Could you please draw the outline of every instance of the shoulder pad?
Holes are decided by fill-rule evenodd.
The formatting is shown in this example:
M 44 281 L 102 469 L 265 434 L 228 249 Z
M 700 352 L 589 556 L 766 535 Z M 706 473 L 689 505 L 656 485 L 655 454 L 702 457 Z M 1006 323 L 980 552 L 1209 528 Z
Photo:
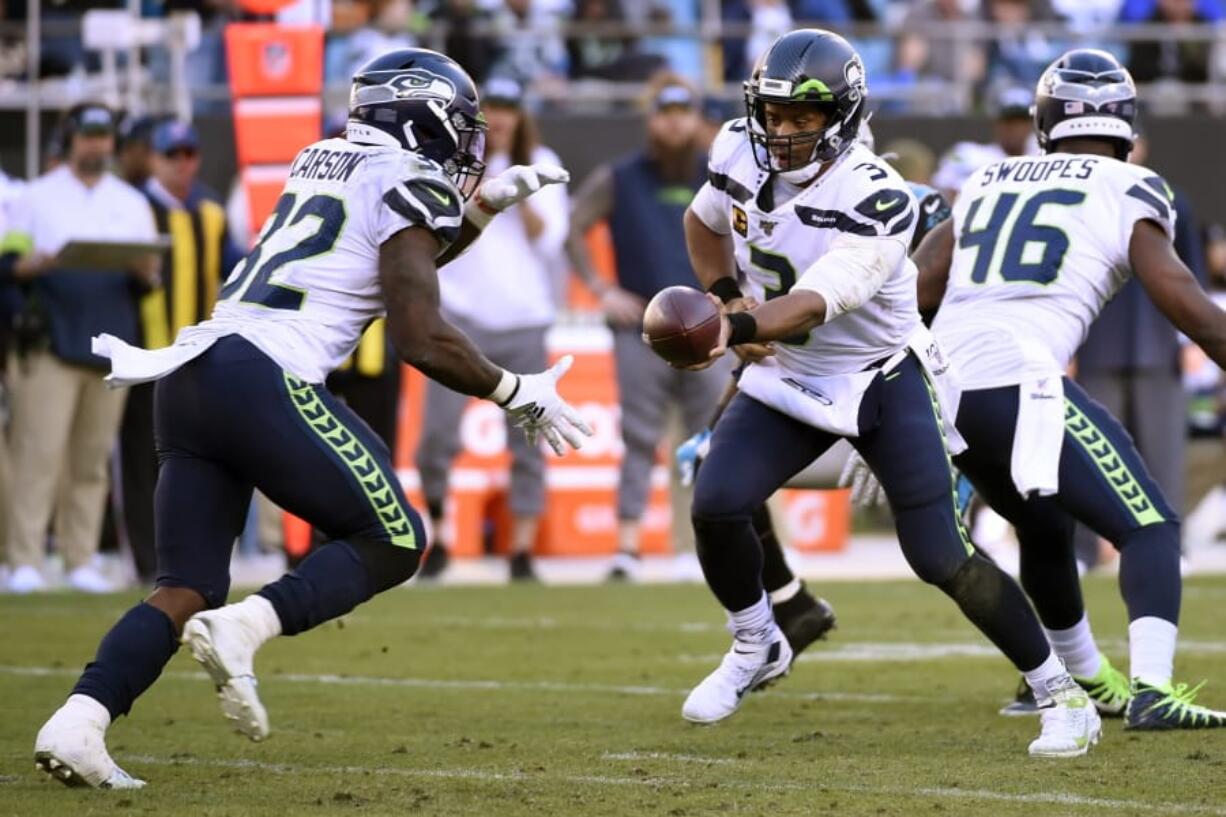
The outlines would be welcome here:
M 1166 224 L 1174 224 L 1175 200 L 1174 192 L 1164 178 L 1146 168 L 1138 167 L 1139 173 L 1129 174 L 1133 176 L 1125 186 L 1124 194 L 1141 202 L 1151 211 L 1154 218 Z

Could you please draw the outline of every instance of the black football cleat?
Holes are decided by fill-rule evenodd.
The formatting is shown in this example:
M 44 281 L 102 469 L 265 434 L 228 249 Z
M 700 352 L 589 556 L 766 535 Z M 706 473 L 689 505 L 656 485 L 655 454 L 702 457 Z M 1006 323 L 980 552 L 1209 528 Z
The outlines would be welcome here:
M 419 579 L 430 580 L 436 579 L 447 569 L 450 559 L 447 547 L 437 543 L 431 545 L 427 551 L 416 574 Z
M 792 661 L 804 650 L 814 642 L 824 638 L 836 625 L 836 618 L 832 607 L 824 599 L 818 598 L 809 593 L 803 583 L 800 591 L 790 599 L 773 606 L 773 611 L 776 622 L 784 634 L 793 652 Z
M 1183 683 L 1158 687 L 1133 679 L 1132 684 L 1132 697 L 1127 704 L 1125 728 L 1131 730 L 1160 730 L 1226 728 L 1226 712 L 1213 710 L 1194 703 L 1196 695 L 1204 683 L 1192 688 Z
M 1029 716 L 1039 714 L 1039 708 L 1033 691 L 1023 675 L 1020 680 L 1014 699 L 999 710 L 999 715 L 1010 716 Z

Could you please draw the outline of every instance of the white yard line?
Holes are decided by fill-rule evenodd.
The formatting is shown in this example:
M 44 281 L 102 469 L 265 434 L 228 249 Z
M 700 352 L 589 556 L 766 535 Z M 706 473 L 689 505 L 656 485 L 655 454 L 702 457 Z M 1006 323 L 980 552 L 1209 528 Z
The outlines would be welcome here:
M 627 752 L 606 752 L 601 755 L 601 759 L 619 761 L 643 761 L 658 760 L 682 763 L 725 765 L 734 765 L 742 762 L 732 758 L 708 757 L 704 756 L 647 751 L 629 751 Z
M 639 685 L 593 684 L 546 681 L 512 681 L 465 679 L 432 679 L 397 677 L 346 676 L 332 674 L 283 673 L 263 675 L 264 684 L 288 683 L 378 687 L 501 692 L 505 691 L 679 697 L 689 694 L 687 689 Z M 937 700 L 936 696 L 917 696 L 880 693 L 817 692 L 811 693 L 773 689 L 771 696 L 796 700 L 852 702 L 878 704 L 923 702 Z M 79 670 L 65 668 L 0 665 L 0 674 L 19 676 L 77 677 Z M 208 676 L 201 672 L 165 672 L 161 677 L 177 680 L 207 680 Z
M 585 784 L 611 787 L 686 788 L 705 786 L 705 782 L 673 777 L 551 774 L 547 773 L 501 772 L 470 768 L 419 769 L 398 767 L 307 765 L 264 762 L 247 759 L 214 759 L 189 756 L 171 757 L 124 754 L 119 757 L 122 763 L 158 766 L 187 766 L 260 771 L 273 774 L 302 775 L 323 774 L 389 776 L 422 779 L 455 779 L 495 783 L 547 783 L 553 785 Z M 897 796 L 1083 807 L 1097 809 L 1128 809 L 1165 814 L 1187 814 L 1226 817 L 1226 808 L 1179 803 L 1151 802 L 1112 798 L 1090 797 L 1060 792 L 1014 793 L 945 787 L 912 787 L 831 784 L 771 783 L 721 779 L 720 788 L 763 793 L 817 793 L 840 792 L 870 796 Z M 645 761 L 658 760 L 675 763 L 712 762 L 740 763 L 733 758 L 701 758 L 661 753 L 631 753 L 602 756 L 607 760 Z
M 835 642 L 815 646 L 796 659 L 801 663 L 857 662 L 901 663 L 936 660 L 949 658 L 1002 659 L 1001 653 L 988 643 L 962 642 L 926 643 L 914 642 Z M 1178 655 L 1226 655 L 1226 641 L 1179 640 Z M 678 653 L 677 660 L 683 663 L 707 664 L 720 662 L 722 655 Z M 1119 639 L 1102 639 L 1097 643 L 1108 653 L 1122 656 L 1127 654 L 1127 643 Z

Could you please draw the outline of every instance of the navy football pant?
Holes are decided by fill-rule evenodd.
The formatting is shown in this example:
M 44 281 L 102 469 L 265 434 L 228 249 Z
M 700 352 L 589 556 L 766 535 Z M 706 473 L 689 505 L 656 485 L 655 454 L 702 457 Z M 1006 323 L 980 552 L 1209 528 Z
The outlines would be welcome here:
M 298 381 L 240 336 L 221 338 L 207 353 L 158 382 L 156 396 L 156 434 L 161 467 L 155 500 L 158 585 L 187 587 L 199 592 L 211 608 L 224 604 L 229 586 L 229 564 L 233 543 L 244 525 L 254 486 L 283 508 L 310 523 L 332 541 L 343 541 L 365 567 L 370 586 L 354 590 L 362 599 L 410 578 L 426 543 L 420 517 L 408 503 L 392 467 L 388 448 L 361 419 L 321 386 Z
M 941 588 L 959 604 L 965 614 L 1022 670 L 1032 670 L 1045 660 L 1051 649 L 1019 587 L 989 561 L 974 552 L 957 513 L 951 469 L 942 426 L 928 381 L 917 361 L 910 356 L 895 369 L 875 381 L 864 398 L 860 416 L 861 437 L 851 440 L 882 483 L 891 507 L 903 553 L 918 577 Z M 708 583 L 722 605 L 733 612 L 756 604 L 762 594 L 762 551 L 752 526 L 752 512 L 791 477 L 829 448 L 838 437 L 801 423 L 743 394 L 736 396 L 714 429 L 709 453 L 697 475 L 692 514 L 700 558 Z
M 244 523 L 255 486 L 281 506 L 323 531 L 330 540 L 286 575 L 258 591 L 274 606 L 283 634 L 292 635 L 346 613 L 375 594 L 407 580 L 416 569 L 425 541 L 420 518 L 407 502 L 392 469 L 388 449 L 366 425 L 322 387 L 296 380 L 240 336 L 223 338 L 201 356 L 158 382 L 155 393 L 155 431 L 161 467 L 154 498 L 159 587 L 189 588 L 199 593 L 210 609 L 226 602 L 231 551 Z M 142 603 L 129 610 L 109 631 L 73 690 L 102 703 L 114 718 L 129 711 L 134 701 L 154 682 L 179 645 L 175 624 L 158 606 Z
M 954 460 L 984 500 L 1016 527 L 1019 542 L 1022 583 L 1048 629 L 1068 629 L 1085 613 L 1073 548 L 1074 520 L 1081 522 L 1111 542 L 1121 551 L 1119 583 L 1131 620 L 1152 615 L 1177 624 L 1180 602 L 1179 521 L 1121 424 L 1071 380 L 1064 378 L 1065 404 L 1065 431 L 1059 466 L 1059 491 L 1055 496 L 1022 498 L 1013 485 L 1010 468 L 1019 399 L 1018 385 L 963 393 L 957 425 L 970 448 Z

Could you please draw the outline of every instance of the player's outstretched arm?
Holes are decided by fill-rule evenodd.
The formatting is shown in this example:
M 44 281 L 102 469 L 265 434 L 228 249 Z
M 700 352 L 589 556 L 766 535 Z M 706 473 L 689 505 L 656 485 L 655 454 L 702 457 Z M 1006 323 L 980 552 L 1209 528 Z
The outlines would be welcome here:
M 1221 367 L 1226 367 L 1226 313 L 1211 301 L 1190 271 L 1178 257 L 1168 236 L 1158 225 L 1143 219 L 1135 224 L 1129 246 L 1129 256 L 1133 271 L 1155 304 L 1172 323 L 1196 343 Z
M 929 316 L 938 310 L 946 290 L 954 245 L 953 220 L 946 220 L 928 234 L 910 256 L 918 271 L 917 289 L 918 301 L 918 308 L 921 314 Z
M 387 326 L 393 345 L 401 359 L 452 390 L 472 396 L 487 397 L 498 387 L 503 371 L 492 364 L 461 331 L 450 325 L 440 313 L 440 296 L 435 258 L 440 244 L 431 232 L 421 227 L 410 227 L 396 233 L 380 247 L 379 276 L 387 313 Z
M 558 395 L 557 384 L 574 360 L 567 355 L 545 372 L 526 374 L 509 373 L 491 363 L 462 332 L 448 323 L 441 315 L 437 271 L 434 259 L 440 247 L 433 233 L 423 227 L 409 227 L 396 233 L 380 247 L 379 275 L 387 314 L 387 325 L 393 345 L 403 360 L 454 391 L 491 400 L 504 409 L 533 443 L 543 437 L 560 456 L 568 445 L 576 449 L 582 446 L 582 437 L 593 433 L 575 410 Z
M 730 235 L 731 227 L 722 209 L 708 184 L 704 186 L 684 214 L 683 224 L 691 266 L 703 288 L 719 297 L 729 312 L 745 311 L 757 306 L 755 299 L 742 297 L 736 275 L 733 244 Z M 775 350 L 765 342 L 737 344 L 736 354 L 743 362 L 756 362 L 773 355 Z M 705 216 L 700 214 L 696 207 L 701 209 Z
M 546 163 L 527 165 L 514 165 L 481 185 L 465 207 L 464 219 L 459 236 L 436 260 L 436 267 L 441 267 L 458 257 L 475 241 L 479 238 L 484 229 L 496 215 L 528 198 L 546 185 L 567 183 L 570 179 L 569 172 L 559 166 Z

